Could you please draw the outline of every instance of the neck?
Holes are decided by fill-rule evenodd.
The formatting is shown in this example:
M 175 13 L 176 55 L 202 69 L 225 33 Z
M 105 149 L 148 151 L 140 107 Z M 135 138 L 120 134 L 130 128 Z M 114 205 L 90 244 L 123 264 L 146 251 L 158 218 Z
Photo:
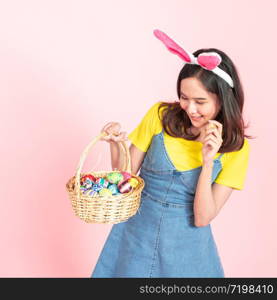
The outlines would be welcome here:
M 201 136 L 204 132 L 205 131 L 204 126 L 200 128 L 197 128 L 193 126 L 191 128 L 190 126 L 191 133 L 195 135 L 198 135 L 200 132 Z
M 193 135 L 197 136 L 196 135 L 200 134 L 200 137 L 199 135 L 198 140 L 202 140 L 204 138 L 205 134 L 205 129 L 204 127 L 198 128 L 192 126 L 191 128 L 190 126 L 190 131 Z

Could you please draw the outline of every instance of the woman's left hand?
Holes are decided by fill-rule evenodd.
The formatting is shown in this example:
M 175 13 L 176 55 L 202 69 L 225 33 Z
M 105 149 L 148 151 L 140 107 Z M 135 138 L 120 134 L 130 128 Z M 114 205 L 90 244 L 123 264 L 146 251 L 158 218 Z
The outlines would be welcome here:
M 206 164 L 212 162 L 214 158 L 221 146 L 223 141 L 222 136 L 222 131 L 223 127 L 222 124 L 217 121 L 213 120 L 209 120 L 207 125 L 206 126 L 206 134 L 204 139 L 203 142 L 202 154 L 203 158 L 203 164 Z

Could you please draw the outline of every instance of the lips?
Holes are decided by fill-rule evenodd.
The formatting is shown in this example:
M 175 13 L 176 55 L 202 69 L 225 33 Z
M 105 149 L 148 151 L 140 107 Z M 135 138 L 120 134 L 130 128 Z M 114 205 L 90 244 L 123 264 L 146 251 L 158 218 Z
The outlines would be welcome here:
M 197 116 L 199 117 L 189 117 L 193 120 L 198 120 L 202 118 L 202 116 Z

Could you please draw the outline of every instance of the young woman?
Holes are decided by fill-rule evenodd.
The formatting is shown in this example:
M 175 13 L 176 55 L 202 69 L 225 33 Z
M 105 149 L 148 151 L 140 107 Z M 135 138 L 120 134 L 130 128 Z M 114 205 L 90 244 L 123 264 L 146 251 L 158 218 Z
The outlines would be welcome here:
M 155 34 L 171 52 L 179 55 L 186 62 L 179 75 L 177 82 L 177 92 L 179 100 L 174 102 L 158 102 L 151 106 L 139 125 L 128 137 L 131 142 L 130 148 L 132 173 L 141 176 L 146 183 L 141 196 L 141 206 L 136 214 L 125 222 L 113 225 L 91 277 L 224 277 L 224 272 L 213 236 L 210 223 L 219 213 L 234 189 L 242 190 L 248 165 L 249 145 L 244 131 L 245 127 L 242 115 L 244 99 L 243 91 L 235 65 L 225 53 L 216 49 L 200 49 L 192 54 L 185 51 L 165 34 L 156 30 Z M 110 142 L 111 150 L 112 168 L 120 170 L 122 165 L 122 156 L 117 142 L 127 140 L 126 132 L 120 132 L 121 126 L 116 122 L 110 122 L 103 128 L 109 135 L 102 139 Z

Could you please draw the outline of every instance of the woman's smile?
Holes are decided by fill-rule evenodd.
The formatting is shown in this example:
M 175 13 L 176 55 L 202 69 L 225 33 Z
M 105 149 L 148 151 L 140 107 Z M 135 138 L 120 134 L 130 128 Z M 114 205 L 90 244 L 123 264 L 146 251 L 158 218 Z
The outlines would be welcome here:
M 196 121 L 198 121 L 202 119 L 204 117 L 202 116 L 196 116 L 198 117 L 194 116 L 193 117 L 191 116 L 190 115 L 191 120 Z

